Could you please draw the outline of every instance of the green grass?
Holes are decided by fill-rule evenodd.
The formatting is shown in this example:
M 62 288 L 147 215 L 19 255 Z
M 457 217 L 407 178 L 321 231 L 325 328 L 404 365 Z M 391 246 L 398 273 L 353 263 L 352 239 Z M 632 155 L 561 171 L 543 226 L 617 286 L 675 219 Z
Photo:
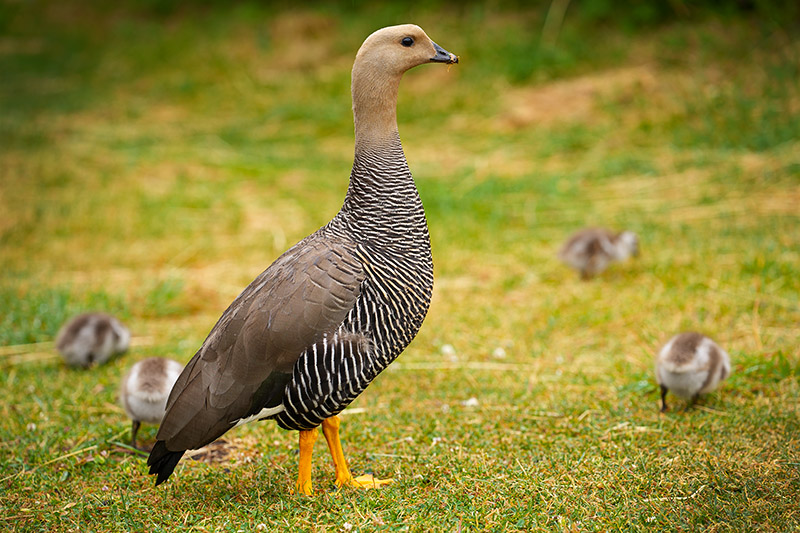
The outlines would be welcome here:
M 538 46 L 546 9 L 515 7 L 514 2 L 431 5 L 420 11 L 399 3 L 342 7 L 322 2 L 299 12 L 253 3 L 186 9 L 173 2 L 133 1 L 112 7 L 88 2 L 0 2 L 0 388 L 0 526 L 23 531 L 537 530 L 796 531 L 800 525 L 800 366 L 800 44 L 791 14 L 757 1 L 755 11 L 711 15 L 633 10 L 620 15 L 598 0 L 570 6 L 554 45 Z M 400 89 L 399 120 L 404 146 L 428 214 L 436 268 L 435 296 L 427 321 L 411 347 L 343 414 L 343 441 L 352 469 L 397 480 L 381 492 L 331 491 L 332 470 L 322 440 L 317 447 L 313 499 L 293 495 L 297 436 L 268 423 L 246 426 L 228 434 L 229 455 L 217 462 L 184 460 L 168 484 L 154 489 L 141 456 L 129 450 L 129 424 L 116 399 L 119 379 L 133 362 L 154 355 L 188 361 L 229 302 L 285 248 L 326 222 L 341 206 L 353 153 L 348 71 L 359 44 L 377 26 L 416 21 L 441 45 L 462 57 L 455 68 L 425 66 L 408 73 Z M 696 409 L 659 414 L 652 355 L 672 334 L 685 328 L 707 332 L 733 355 L 733 376 Z M 130 352 L 86 373 L 65 368 L 50 344 L 64 319 L 89 308 L 120 315 L 136 336 Z M 586 224 L 632 229 L 642 238 L 642 257 L 612 267 L 598 279 L 583 283 L 554 257 L 567 234 Z M 156 428 L 144 427 L 141 438 L 152 443 Z

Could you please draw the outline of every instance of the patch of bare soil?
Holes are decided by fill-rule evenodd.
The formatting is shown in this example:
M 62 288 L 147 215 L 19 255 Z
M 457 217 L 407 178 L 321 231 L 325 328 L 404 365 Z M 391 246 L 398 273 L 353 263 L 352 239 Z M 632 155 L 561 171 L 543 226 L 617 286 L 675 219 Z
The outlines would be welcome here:
M 658 74 L 652 66 L 644 65 L 610 70 L 547 84 L 508 90 L 504 95 L 506 111 L 500 117 L 502 125 L 515 129 L 537 124 L 547 125 L 566 122 L 587 122 L 595 119 L 601 102 L 610 98 L 624 99 L 636 93 L 651 91 L 658 86 Z
M 188 451 L 186 457 L 193 460 L 204 462 L 210 464 L 225 463 L 229 466 L 236 466 L 249 463 L 260 453 L 257 448 L 255 439 L 251 437 L 243 438 L 219 439 L 200 449 Z

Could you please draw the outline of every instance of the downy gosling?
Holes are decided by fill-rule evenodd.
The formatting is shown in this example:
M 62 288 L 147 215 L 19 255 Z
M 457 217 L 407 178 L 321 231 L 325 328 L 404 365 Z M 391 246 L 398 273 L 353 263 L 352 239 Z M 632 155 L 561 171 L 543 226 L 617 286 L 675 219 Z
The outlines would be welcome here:
M 625 231 L 618 233 L 602 228 L 585 228 L 576 232 L 567 240 L 558 253 L 559 258 L 565 263 L 579 271 L 582 279 L 588 279 L 602 272 L 614 261 L 623 261 L 630 257 L 639 255 L 639 240 L 636 234 L 630 231 Z
M 685 332 L 672 337 L 659 351 L 656 362 L 656 377 L 660 386 L 662 403 L 661 412 L 665 412 L 668 408 L 665 397 L 668 391 L 682 398 L 690 400 L 689 407 L 695 403 L 700 395 L 713 391 L 731 372 L 731 366 L 729 354 L 707 336 L 694 332 Z
M 123 353 L 128 349 L 131 336 L 129 330 L 117 319 L 107 314 L 94 312 L 77 315 L 63 325 L 57 336 L 56 347 L 67 364 L 71 366 L 87 368 L 95 364 L 102 364 L 109 360 L 113 355 Z
M 152 357 L 136 363 L 122 379 L 120 391 L 120 400 L 125 411 L 132 421 L 132 447 L 137 448 L 136 439 L 137 433 L 142 422 L 157 424 L 161 422 L 165 412 L 168 397 L 178 377 L 183 369 L 183 365 L 171 359 Z

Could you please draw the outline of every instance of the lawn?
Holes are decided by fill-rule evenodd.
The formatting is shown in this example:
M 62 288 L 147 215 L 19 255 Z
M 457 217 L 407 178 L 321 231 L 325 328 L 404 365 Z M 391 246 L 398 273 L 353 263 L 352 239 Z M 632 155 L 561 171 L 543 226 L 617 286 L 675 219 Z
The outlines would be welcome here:
M 0 2 L 0 481 L 0 528 L 21 531 L 493 531 L 526 530 L 797 531 L 800 526 L 800 53 L 797 7 L 775 12 L 768 1 L 712 14 L 675 1 L 661 11 L 614 13 L 599 0 L 569 5 L 562 23 L 543 5 L 523 8 L 513 2 L 455 4 L 432 2 L 422 11 L 404 4 L 314 3 L 293 10 L 270 3 L 208 3 L 192 9 L 170 1 Z M 395 484 L 377 491 L 333 490 L 333 469 L 321 440 L 316 447 L 313 498 L 296 495 L 297 437 L 268 422 L 237 428 L 211 452 L 181 462 L 169 482 L 155 489 L 142 454 L 130 448 L 130 423 L 116 399 L 120 378 L 134 362 L 155 355 L 188 362 L 228 303 L 287 247 L 328 221 L 342 205 L 353 155 L 349 76 L 356 49 L 373 29 L 413 21 L 462 61 L 454 66 L 425 65 L 408 73 L 401 85 L 397 116 L 407 158 L 426 208 L 436 268 L 433 303 L 423 328 L 408 349 L 342 414 L 342 442 L 354 472 L 394 478 Z M 653 355 L 668 338 L 682 330 L 702 330 L 732 354 L 733 373 L 721 388 L 687 411 L 679 399 L 662 415 L 653 370 Z M 128 353 L 88 372 L 65 368 L 51 341 L 66 318 L 86 309 L 112 312 L 130 327 L 135 338 Z M 558 261 L 555 252 L 572 231 L 589 224 L 636 231 L 643 253 L 587 282 Z M 139 439 L 152 445 L 157 428 L 144 425 Z

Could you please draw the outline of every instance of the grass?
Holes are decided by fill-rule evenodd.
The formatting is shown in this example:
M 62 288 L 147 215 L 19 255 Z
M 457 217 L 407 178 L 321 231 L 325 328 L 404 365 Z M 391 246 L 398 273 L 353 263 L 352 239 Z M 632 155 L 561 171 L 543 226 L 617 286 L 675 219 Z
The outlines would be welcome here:
M 545 10 L 475 3 L 458 7 L 434 3 L 422 12 L 399 4 L 342 8 L 323 2 L 298 12 L 252 3 L 184 9 L 170 2 L 129 2 L 113 8 L 87 3 L 3 3 L 0 12 L 0 271 L 0 525 L 22 531 L 483 530 L 796 530 L 800 525 L 798 392 L 800 323 L 800 44 L 787 18 L 742 12 L 617 25 L 570 6 L 555 45 L 538 46 Z M 457 68 L 421 67 L 405 76 L 398 114 L 406 153 L 426 207 L 434 248 L 436 287 L 431 311 L 416 341 L 343 415 L 343 444 L 354 471 L 394 477 L 397 483 L 379 492 L 331 491 L 331 472 L 323 445 L 318 445 L 313 499 L 290 494 L 296 474 L 296 436 L 265 422 L 227 434 L 229 454 L 219 461 L 184 460 L 170 483 L 154 489 L 141 456 L 128 449 L 129 424 L 115 398 L 120 377 L 134 361 L 156 355 L 188 361 L 227 304 L 285 248 L 326 222 L 340 207 L 352 158 L 349 69 L 362 38 L 379 26 L 410 20 L 420 23 L 439 44 L 463 57 Z M 707 332 L 732 354 L 734 373 L 696 409 L 659 414 L 651 357 L 668 336 L 685 328 Z M 64 319 L 87 308 L 118 314 L 135 332 L 131 352 L 87 373 L 66 369 L 54 353 L 51 342 Z M 586 283 L 558 262 L 554 252 L 571 231 L 588 224 L 632 229 L 641 235 L 643 254 Z M 152 442 L 156 428 L 144 427 L 141 438 Z

